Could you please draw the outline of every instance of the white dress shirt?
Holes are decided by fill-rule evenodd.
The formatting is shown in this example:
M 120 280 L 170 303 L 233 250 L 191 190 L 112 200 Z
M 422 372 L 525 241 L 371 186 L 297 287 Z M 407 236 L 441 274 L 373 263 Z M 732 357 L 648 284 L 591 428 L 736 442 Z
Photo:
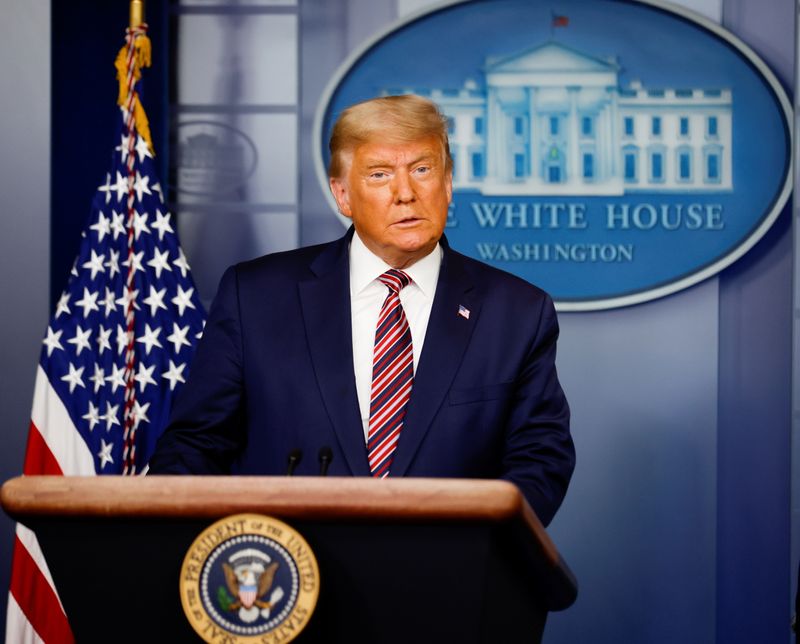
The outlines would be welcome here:
M 349 258 L 353 360 L 358 398 L 365 440 L 368 436 L 374 342 L 377 323 L 381 307 L 388 293 L 388 288 L 377 278 L 391 267 L 369 250 L 355 232 L 350 245 Z M 411 278 L 412 282 L 400 291 L 400 299 L 411 331 L 413 354 L 413 364 L 415 373 L 419 361 L 437 285 L 442 255 L 442 248 L 437 244 L 433 251 L 403 271 Z

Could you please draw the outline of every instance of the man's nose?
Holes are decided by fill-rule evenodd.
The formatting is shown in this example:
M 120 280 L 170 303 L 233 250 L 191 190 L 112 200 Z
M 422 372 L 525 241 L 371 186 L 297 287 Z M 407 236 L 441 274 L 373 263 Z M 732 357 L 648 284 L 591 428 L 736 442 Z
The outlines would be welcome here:
M 406 203 L 415 200 L 415 194 L 409 173 L 402 171 L 396 173 L 394 179 L 394 195 L 396 203 Z

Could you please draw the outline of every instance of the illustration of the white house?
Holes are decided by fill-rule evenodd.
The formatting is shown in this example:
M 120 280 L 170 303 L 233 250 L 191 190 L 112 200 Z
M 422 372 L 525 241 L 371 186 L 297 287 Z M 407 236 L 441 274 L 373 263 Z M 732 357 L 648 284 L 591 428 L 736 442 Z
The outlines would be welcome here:
M 486 195 L 619 195 L 637 191 L 658 192 L 727 191 L 732 189 L 732 97 L 730 89 L 667 88 L 645 89 L 640 82 L 631 82 L 627 88 L 619 87 L 619 64 L 615 59 L 601 60 L 552 41 L 513 56 L 487 59 L 484 67 L 485 85 L 468 78 L 460 89 L 388 90 L 392 94 L 412 92 L 425 94 L 437 103 L 448 118 L 455 189 L 475 189 Z

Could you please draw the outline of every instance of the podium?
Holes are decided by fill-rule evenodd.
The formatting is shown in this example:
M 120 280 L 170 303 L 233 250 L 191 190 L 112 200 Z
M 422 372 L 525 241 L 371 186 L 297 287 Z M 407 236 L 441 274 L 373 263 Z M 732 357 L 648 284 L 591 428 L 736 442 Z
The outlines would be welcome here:
M 183 611 L 179 595 L 179 576 L 183 559 L 195 538 L 215 520 L 237 513 L 262 513 L 283 520 L 303 536 L 315 554 L 320 570 L 320 595 L 309 625 L 294 641 L 299 643 L 392 644 L 396 642 L 539 643 L 548 612 L 568 608 L 578 594 L 575 579 L 527 502 L 513 483 L 493 480 L 246 477 L 71 477 L 31 476 L 12 479 L 2 486 L 0 501 L 6 513 L 36 532 L 77 642 L 199 642 Z

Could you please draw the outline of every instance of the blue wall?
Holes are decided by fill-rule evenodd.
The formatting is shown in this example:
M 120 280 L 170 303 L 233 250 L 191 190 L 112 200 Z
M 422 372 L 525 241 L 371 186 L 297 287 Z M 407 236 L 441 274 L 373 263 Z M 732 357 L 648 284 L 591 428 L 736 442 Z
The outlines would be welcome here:
M 790 566 L 790 444 L 792 421 L 792 393 L 793 261 L 797 250 L 792 239 L 793 211 L 787 207 L 780 220 L 754 250 L 720 276 L 718 505 L 717 520 L 717 641 L 782 641 L 794 596 L 797 562 L 795 558 Z M 793 3 L 774 0 L 756 4 L 739 0 L 724 3 L 723 24 L 755 49 L 772 68 L 792 96 L 795 88 L 797 51 L 796 8 Z

